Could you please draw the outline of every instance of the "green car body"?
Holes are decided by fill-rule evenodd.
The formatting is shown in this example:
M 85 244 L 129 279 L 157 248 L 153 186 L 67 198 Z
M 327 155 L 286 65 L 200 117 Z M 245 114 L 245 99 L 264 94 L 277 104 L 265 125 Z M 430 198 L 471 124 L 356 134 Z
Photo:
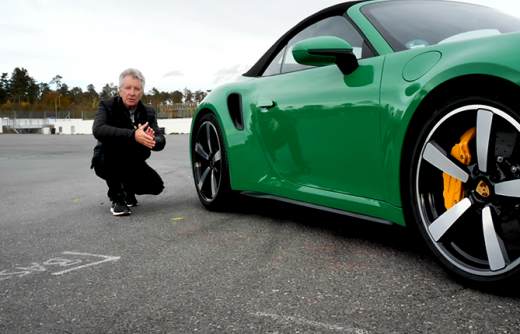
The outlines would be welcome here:
M 265 193 L 378 218 L 405 226 L 402 207 L 400 178 L 403 149 L 407 131 L 415 113 L 421 110 L 421 104 L 430 93 L 460 84 L 495 84 L 495 80 L 489 81 L 486 76 L 502 81 L 505 89 L 512 84 L 520 87 L 520 61 L 512 54 L 520 54 L 520 34 L 512 34 L 441 45 L 394 53 L 386 42 L 359 11 L 363 4 L 349 8 L 348 14 L 365 33 L 379 53 L 379 57 L 361 60 L 359 69 L 347 78 L 333 66 L 263 78 L 244 78 L 214 89 L 199 107 L 193 119 L 197 120 L 198 113 L 211 110 L 221 122 L 228 154 L 231 182 L 233 190 Z M 266 120 L 259 104 L 263 96 L 273 96 L 269 90 L 269 81 L 277 80 L 275 87 L 285 86 L 285 90 L 276 92 L 277 101 L 288 101 L 284 108 L 298 110 L 304 106 L 309 121 L 298 124 L 298 131 L 309 136 L 301 139 L 303 146 L 311 147 L 313 157 L 324 156 L 318 170 L 310 173 L 298 170 L 296 165 L 274 167 L 267 148 L 261 141 L 263 131 L 272 131 L 272 144 L 298 140 L 295 133 L 272 129 L 262 125 Z M 227 96 L 233 93 L 241 93 L 245 130 L 238 130 L 234 125 L 227 108 Z M 302 99 L 296 103 L 291 99 L 296 92 L 292 82 L 306 82 L 295 89 L 311 91 L 308 102 Z M 346 98 L 346 90 L 350 87 L 356 97 Z M 348 113 L 336 112 L 347 107 L 351 109 Z M 344 135 L 338 142 L 337 133 L 341 131 Z M 274 114 L 283 114 L 278 110 L 270 110 Z M 313 98 L 319 96 L 319 104 Z
M 320 37 L 295 44 L 293 54 L 299 63 L 317 66 L 306 70 L 270 76 L 243 76 L 232 83 L 226 84 L 213 90 L 198 108 L 193 120 L 192 134 L 196 132 L 202 116 L 211 112 L 220 124 L 228 160 L 230 185 L 232 190 L 259 196 L 274 196 L 279 199 L 338 211 L 384 223 L 403 225 L 410 224 L 405 219 L 408 196 L 404 190 L 411 167 L 411 151 L 418 140 L 418 134 L 435 109 L 454 96 L 460 89 L 499 90 L 520 94 L 520 33 L 511 33 L 419 47 L 396 52 L 362 11 L 364 6 L 396 0 L 381 0 L 357 3 L 349 8 L 346 15 L 370 43 L 376 56 L 358 60 L 354 72 L 345 75 L 335 63 L 341 53 L 351 52 L 350 44 Z M 312 55 L 312 48 L 323 51 L 330 48 L 325 55 Z

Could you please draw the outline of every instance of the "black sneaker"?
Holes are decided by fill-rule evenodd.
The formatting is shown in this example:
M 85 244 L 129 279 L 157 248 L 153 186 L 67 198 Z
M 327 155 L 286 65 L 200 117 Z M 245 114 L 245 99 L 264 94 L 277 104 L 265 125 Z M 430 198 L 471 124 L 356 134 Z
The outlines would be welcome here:
M 138 201 L 135 196 L 134 194 L 127 194 L 126 197 L 125 201 L 127 206 L 129 207 L 133 207 L 138 206 Z
M 114 201 L 113 203 L 112 201 L 112 206 L 110 210 L 114 216 L 118 216 L 129 215 L 131 214 L 131 212 L 127 205 L 123 202 L 118 201 Z

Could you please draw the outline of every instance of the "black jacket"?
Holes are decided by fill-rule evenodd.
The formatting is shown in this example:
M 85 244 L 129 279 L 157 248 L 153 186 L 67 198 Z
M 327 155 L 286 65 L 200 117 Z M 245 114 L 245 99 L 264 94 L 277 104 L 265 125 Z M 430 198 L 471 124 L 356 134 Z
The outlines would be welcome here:
M 152 151 L 159 151 L 163 149 L 166 143 L 165 137 L 158 127 L 154 108 L 144 105 L 140 100 L 134 113 L 135 123 L 132 123 L 128 110 L 122 101 L 120 96 L 102 100 L 99 104 L 92 130 L 94 136 L 98 141 L 94 151 L 93 163 L 99 154 L 101 149 L 104 153 L 117 155 L 122 158 L 131 157 L 134 159 L 144 161 L 150 157 L 151 153 L 149 148 L 135 141 L 134 132 L 138 128 L 138 124 L 144 124 L 148 122 L 150 127 L 155 131 L 155 139 L 156 143 Z

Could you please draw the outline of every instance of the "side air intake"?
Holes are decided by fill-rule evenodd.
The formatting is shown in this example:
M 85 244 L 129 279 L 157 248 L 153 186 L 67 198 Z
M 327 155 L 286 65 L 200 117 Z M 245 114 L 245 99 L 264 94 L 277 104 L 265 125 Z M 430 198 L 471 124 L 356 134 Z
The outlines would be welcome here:
M 234 125 L 237 130 L 244 130 L 244 125 L 242 107 L 242 99 L 240 93 L 231 93 L 227 99 L 227 105 L 229 113 Z

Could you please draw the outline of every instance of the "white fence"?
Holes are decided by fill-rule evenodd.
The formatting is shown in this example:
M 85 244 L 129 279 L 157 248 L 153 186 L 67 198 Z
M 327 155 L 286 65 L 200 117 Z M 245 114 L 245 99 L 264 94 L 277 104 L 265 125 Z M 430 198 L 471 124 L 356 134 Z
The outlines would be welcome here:
M 2 129 L 13 129 L 19 133 L 28 132 L 33 129 L 42 129 L 42 134 L 52 134 L 51 128 L 55 128 L 54 132 L 57 134 L 92 134 L 92 130 L 93 120 L 71 119 L 60 120 L 50 119 L 18 119 L 14 120 L 5 118 L 1 120 L 2 124 L 0 128 L 0 133 L 2 133 Z M 158 125 L 160 128 L 164 128 L 164 133 L 168 134 L 172 133 L 177 134 L 186 134 L 190 133 L 191 124 L 192 118 L 177 118 L 175 119 L 158 119 Z
M 44 128 L 46 126 L 50 126 L 51 122 L 54 122 L 54 120 L 46 119 L 24 118 L 16 119 L 3 118 L 1 120 L 1 125 L 0 133 L 2 133 L 5 126 L 6 130 L 14 129 L 15 132 L 21 133 L 26 132 L 30 132 L 35 130 Z

